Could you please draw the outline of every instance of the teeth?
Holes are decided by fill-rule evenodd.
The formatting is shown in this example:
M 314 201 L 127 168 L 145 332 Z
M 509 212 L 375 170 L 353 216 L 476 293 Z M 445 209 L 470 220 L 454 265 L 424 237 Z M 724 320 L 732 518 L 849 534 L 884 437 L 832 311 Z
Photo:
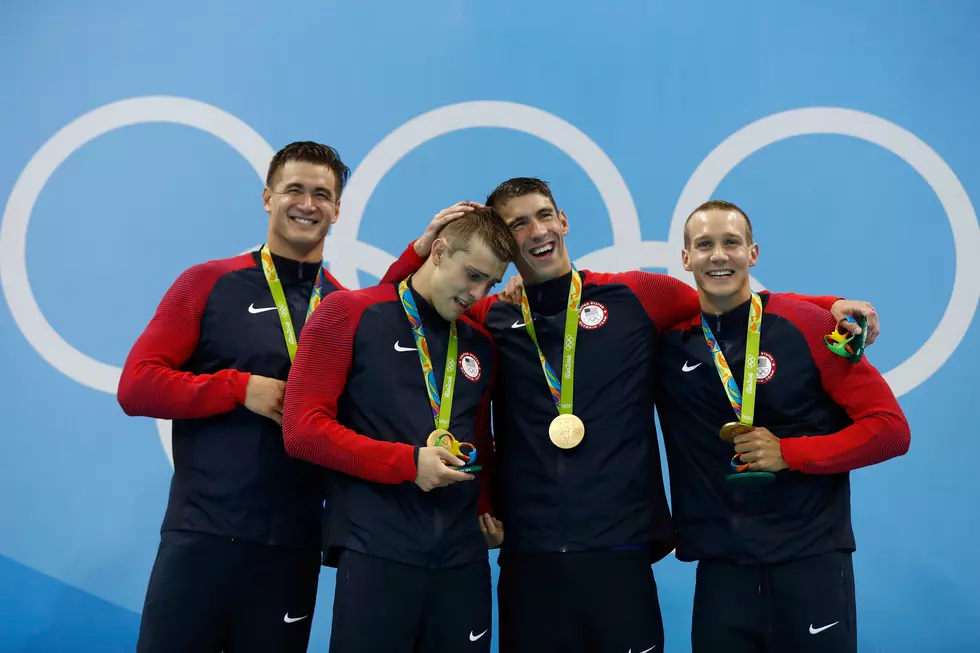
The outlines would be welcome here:
M 530 252 L 534 255 L 538 255 L 542 254 L 547 253 L 553 250 L 553 244 L 549 244 L 536 248 L 531 249 Z
M 299 224 L 312 225 L 316 223 L 313 220 L 305 218 L 295 217 L 290 218 L 295 221 L 301 223 Z
M 709 276 L 722 277 L 729 276 L 733 274 L 733 270 L 715 270 L 707 272 Z

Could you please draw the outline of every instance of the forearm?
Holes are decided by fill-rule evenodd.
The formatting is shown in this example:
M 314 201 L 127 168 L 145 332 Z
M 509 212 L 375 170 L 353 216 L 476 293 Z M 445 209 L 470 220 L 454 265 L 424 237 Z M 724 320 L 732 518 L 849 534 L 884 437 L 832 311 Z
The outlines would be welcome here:
M 412 241 L 400 256 L 389 268 L 381 280 L 382 284 L 399 282 L 419 270 L 427 257 L 418 254 L 415 249 L 415 241 Z
M 780 444 L 781 452 L 790 469 L 812 474 L 830 474 L 846 472 L 882 462 L 906 453 L 910 445 L 910 431 L 906 421 L 888 411 L 869 414 L 851 425 L 833 434 L 781 439 Z
M 378 441 L 346 428 L 321 409 L 290 406 L 287 401 L 283 414 L 283 429 L 285 449 L 290 456 L 369 481 L 387 484 L 396 484 L 414 480 L 417 476 L 415 447 L 407 444 Z
M 229 412 L 245 402 L 246 388 L 251 374 L 230 369 L 211 374 L 197 375 L 176 370 L 162 362 L 150 359 L 139 359 L 128 361 L 121 376 L 117 394 L 118 403 L 127 415 L 150 417 L 160 419 L 189 419 L 209 417 Z

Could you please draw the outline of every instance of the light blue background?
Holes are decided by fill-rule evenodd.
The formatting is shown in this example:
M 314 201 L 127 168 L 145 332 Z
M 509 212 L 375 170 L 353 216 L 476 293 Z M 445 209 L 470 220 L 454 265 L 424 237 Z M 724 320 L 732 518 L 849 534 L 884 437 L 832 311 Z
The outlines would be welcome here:
M 242 119 L 275 149 L 295 139 L 335 144 L 353 169 L 382 138 L 412 118 L 441 106 L 475 100 L 506 100 L 545 110 L 584 131 L 611 158 L 629 187 L 646 241 L 665 241 L 677 197 L 699 163 L 730 134 L 767 115 L 803 107 L 843 107 L 874 114 L 914 133 L 944 158 L 974 201 L 980 197 L 978 104 L 980 100 L 980 7 L 972 2 L 643 2 L 546 2 L 431 0 L 422 3 L 201 1 L 76 3 L 54 0 L 0 4 L 0 198 L 7 196 L 34 153 L 63 126 L 98 106 L 150 94 L 200 99 Z M 23 336 L 5 300 L 0 311 L 2 425 L 0 429 L 0 651 L 132 651 L 172 472 L 152 420 L 126 418 L 111 395 L 80 385 L 45 362 Z M 73 346 L 93 358 L 119 367 L 173 278 L 193 263 L 238 253 L 263 241 L 266 225 L 256 173 L 232 148 L 200 130 L 159 122 L 114 130 L 77 150 L 50 178 L 32 212 L 26 255 L 32 291 L 48 322 Z M 882 316 L 884 332 L 868 356 L 885 373 L 909 358 L 937 327 L 950 296 L 955 268 L 953 233 L 938 198 L 912 167 L 887 150 L 849 136 L 813 135 L 778 142 L 750 157 L 728 174 L 715 195 L 741 204 L 752 218 L 763 253 L 754 274 L 770 289 L 871 299 Z M 899 399 L 913 427 L 908 456 L 852 475 L 860 651 L 980 651 L 978 460 L 973 383 L 980 345 L 975 319 L 962 342 L 940 370 Z M 502 129 L 469 129 L 428 141 L 398 162 L 374 192 L 362 220 L 359 239 L 396 256 L 438 210 L 460 199 L 483 199 L 498 181 L 521 174 L 546 178 L 572 223 L 569 246 L 578 257 L 613 244 L 609 218 L 594 184 L 563 151 L 530 135 Z M 688 651 L 694 567 L 669 559 L 656 564 L 669 651 Z M 327 650 L 334 571 L 323 569 L 311 651 Z

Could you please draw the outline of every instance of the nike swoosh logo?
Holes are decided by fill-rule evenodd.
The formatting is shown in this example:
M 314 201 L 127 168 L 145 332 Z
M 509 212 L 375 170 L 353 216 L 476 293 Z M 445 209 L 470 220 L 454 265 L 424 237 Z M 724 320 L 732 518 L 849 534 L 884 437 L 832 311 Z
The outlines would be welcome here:
M 404 347 L 400 346 L 399 341 L 395 342 L 394 347 L 395 351 L 400 352 L 413 351 L 417 351 L 417 348 Z
M 511 328 L 517 329 L 518 328 L 523 328 L 527 325 L 526 324 L 525 322 L 515 321 L 515 323 L 511 325 Z
M 477 635 L 473 636 L 475 635 L 471 631 L 469 635 L 469 639 L 472 643 L 480 639 L 484 635 L 488 632 L 488 629 Z
M 812 624 L 809 626 L 809 630 L 810 634 L 817 634 L 834 626 L 840 622 L 835 622 L 825 626 L 815 629 Z
M 688 364 L 686 360 L 684 364 L 682 367 L 682 371 L 684 372 L 688 372 L 692 371 L 697 368 L 702 364 L 700 363 L 696 363 L 698 364 L 692 366 L 688 366 Z
M 656 648 L 656 645 L 653 646 L 645 650 L 640 652 L 641 653 L 648 653 Z M 632 652 L 631 648 L 630 651 L 627 653 L 632 653 Z
M 287 612 L 284 617 L 284 622 L 288 624 L 303 620 L 310 615 L 306 615 L 301 617 L 295 618 L 291 618 Z
M 277 310 L 277 307 L 273 306 L 271 307 L 255 308 L 253 302 L 248 308 L 248 312 L 251 314 L 257 314 L 269 311 Z

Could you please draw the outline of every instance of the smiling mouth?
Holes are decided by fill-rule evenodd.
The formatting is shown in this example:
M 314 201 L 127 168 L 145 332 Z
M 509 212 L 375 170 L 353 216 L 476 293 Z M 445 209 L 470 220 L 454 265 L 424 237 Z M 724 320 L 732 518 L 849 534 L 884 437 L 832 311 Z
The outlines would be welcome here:
M 730 277 L 734 274 L 734 270 L 728 269 L 722 269 L 718 270 L 712 270 L 707 272 L 706 275 L 715 278 L 726 278 Z
M 318 224 L 318 221 L 310 218 L 301 217 L 293 216 L 287 216 L 290 220 L 302 225 L 309 226 Z
M 528 250 L 532 257 L 538 260 L 543 260 L 549 257 L 554 252 L 555 246 L 555 242 L 551 242 L 532 248 Z

